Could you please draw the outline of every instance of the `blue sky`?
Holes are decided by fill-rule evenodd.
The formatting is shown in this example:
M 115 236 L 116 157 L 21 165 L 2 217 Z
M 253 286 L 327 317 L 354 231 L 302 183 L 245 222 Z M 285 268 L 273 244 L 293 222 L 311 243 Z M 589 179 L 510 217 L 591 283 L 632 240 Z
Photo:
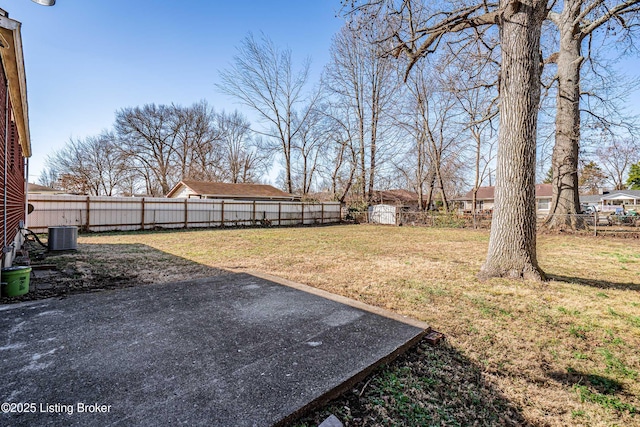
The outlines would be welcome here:
M 21 22 L 27 79 L 33 156 L 30 160 L 30 182 L 36 182 L 48 154 L 61 147 L 71 138 L 81 138 L 97 134 L 113 124 L 115 111 L 121 108 L 153 103 L 174 103 L 187 105 L 205 98 L 217 110 L 243 109 L 231 99 L 219 93 L 214 85 L 218 80 L 218 70 L 228 67 L 241 40 L 250 32 L 258 35 L 262 31 L 281 47 L 290 47 L 295 61 L 302 62 L 307 56 L 312 58 L 313 79 L 317 79 L 328 58 L 332 35 L 341 27 L 343 20 L 335 17 L 340 5 L 339 0 L 195 0 L 173 1 L 151 0 L 58 0 L 54 7 L 43 7 L 29 0 L 2 0 L 0 5 L 12 18 Z
M 204 99 L 217 110 L 237 108 L 252 119 L 252 113 L 215 89 L 219 70 L 228 67 L 241 40 L 250 32 L 258 35 L 262 31 L 279 46 L 292 48 L 294 60 L 300 62 L 309 56 L 312 60 L 313 80 L 317 80 L 329 57 L 330 40 L 344 22 L 335 16 L 340 8 L 340 0 L 188 0 L 181 1 L 151 0 L 57 0 L 55 7 L 43 7 L 29 0 L 0 0 L 0 8 L 7 10 L 12 18 L 22 22 L 23 46 L 26 64 L 33 155 L 30 161 L 30 182 L 36 182 L 47 156 L 64 145 L 70 137 L 79 138 L 95 135 L 112 126 L 116 110 L 151 103 L 175 103 L 185 105 Z M 634 75 L 638 75 L 639 61 L 634 57 L 618 62 L 616 66 Z M 640 114 L 640 91 L 629 94 L 628 105 L 632 113 Z

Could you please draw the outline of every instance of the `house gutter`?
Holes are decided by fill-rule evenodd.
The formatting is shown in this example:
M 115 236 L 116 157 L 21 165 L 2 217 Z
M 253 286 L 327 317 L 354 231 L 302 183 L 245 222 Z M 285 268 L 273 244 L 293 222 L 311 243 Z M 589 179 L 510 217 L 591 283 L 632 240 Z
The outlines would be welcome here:
M 240 195 L 216 194 L 204 194 L 199 197 L 209 198 L 213 198 L 224 199 L 222 198 L 231 199 L 250 199 L 259 198 L 265 201 L 296 201 L 296 197 L 270 196 L 262 196 Z
M 21 25 L 19 22 L 0 15 L 0 41 L 4 47 L 2 55 L 2 59 L 8 84 L 8 95 L 12 102 L 12 111 L 24 157 L 31 157 L 31 153 L 30 134 L 28 124 L 28 104 L 27 95 L 26 76 L 24 68 L 24 59 L 22 49 L 22 41 L 20 31 Z
M 28 190 L 29 184 L 28 186 L 29 168 L 29 158 L 25 157 L 24 160 L 24 188 L 25 206 L 24 215 L 23 228 L 28 229 L 28 224 L 27 220 L 29 211 L 28 208 L 29 203 L 28 202 Z

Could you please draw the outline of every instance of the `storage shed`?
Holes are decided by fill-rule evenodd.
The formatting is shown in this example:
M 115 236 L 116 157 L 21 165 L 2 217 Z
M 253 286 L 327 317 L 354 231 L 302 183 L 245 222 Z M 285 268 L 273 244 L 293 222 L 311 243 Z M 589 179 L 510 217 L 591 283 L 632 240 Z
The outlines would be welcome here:
M 396 217 L 397 210 L 396 206 L 389 205 L 383 204 L 379 204 L 368 207 L 369 221 L 371 223 L 390 225 L 396 225 Z

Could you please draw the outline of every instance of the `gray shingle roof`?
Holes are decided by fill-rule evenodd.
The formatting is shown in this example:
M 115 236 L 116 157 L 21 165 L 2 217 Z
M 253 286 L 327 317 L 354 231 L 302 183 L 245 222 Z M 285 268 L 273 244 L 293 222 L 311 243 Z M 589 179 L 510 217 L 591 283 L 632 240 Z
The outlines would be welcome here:
M 604 200 L 609 200 L 621 196 L 626 196 L 630 198 L 640 199 L 640 190 L 613 190 L 615 191 L 610 191 L 604 194 L 592 195 L 580 195 L 580 203 L 598 203 Z

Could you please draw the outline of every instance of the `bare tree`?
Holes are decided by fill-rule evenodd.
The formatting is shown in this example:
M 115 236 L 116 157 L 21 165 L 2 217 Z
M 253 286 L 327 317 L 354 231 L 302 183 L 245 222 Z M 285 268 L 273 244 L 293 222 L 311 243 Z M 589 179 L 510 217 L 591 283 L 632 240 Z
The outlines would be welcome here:
M 495 140 L 493 137 L 492 116 L 497 112 L 491 110 L 491 107 L 483 103 L 486 101 L 479 92 L 468 93 L 458 98 L 469 120 L 468 127 L 468 131 L 471 138 L 472 144 L 474 170 L 472 193 L 472 213 L 474 229 L 476 226 L 477 204 L 477 194 L 480 187 L 484 184 L 485 180 L 490 179 L 492 171 L 491 167 L 492 163 L 495 159 Z
M 604 28 L 603 39 L 614 39 L 617 44 L 626 38 L 630 42 L 633 29 L 637 26 L 640 0 L 566 0 L 549 10 L 548 18 L 556 27 L 559 34 L 559 49 L 546 60 L 557 64 L 557 101 L 555 143 L 552 156 L 553 178 L 553 193 L 549 216 L 545 225 L 550 228 L 576 228 L 577 217 L 572 215 L 580 212 L 579 194 L 578 159 L 580 136 L 580 124 L 581 72 L 585 59 L 589 60 L 594 38 L 599 38 L 596 31 Z M 587 59 L 583 55 L 583 46 L 588 43 Z M 623 36 L 616 36 L 616 32 L 620 32 Z
M 67 146 L 49 159 L 47 166 L 48 174 L 64 184 L 69 191 L 100 195 L 112 195 L 116 193 L 130 195 L 142 193 L 158 196 L 166 194 L 180 179 L 192 179 L 212 181 L 257 182 L 267 170 L 270 158 L 262 153 L 263 143 L 260 138 L 252 138 L 249 122 L 239 113 L 217 115 L 204 100 L 187 107 L 176 105 L 146 105 L 142 107 L 122 109 L 116 113 L 115 132 L 104 132 L 100 135 L 82 140 L 71 140 Z
M 86 154 L 85 141 L 80 139 L 70 139 L 63 148 L 55 152 L 47 158 L 46 162 L 48 170 L 55 170 L 57 173 L 58 187 L 68 192 L 80 194 L 98 195 L 100 187 L 98 179 L 96 179 L 94 169 Z
M 252 182 L 254 183 L 261 182 L 265 175 L 269 172 L 273 159 L 272 152 L 268 149 L 269 145 L 261 135 L 255 135 L 249 142 L 245 149 L 245 154 L 243 158 L 241 173 L 241 182 Z
M 47 161 L 38 178 L 38 183 L 41 185 L 53 188 L 57 188 L 58 184 L 59 173 L 53 164 L 52 165 Z
M 88 137 L 84 139 L 71 139 L 64 148 L 56 152 L 47 159 L 47 171 L 55 171 L 56 181 L 55 185 L 69 192 L 83 194 L 112 196 L 118 191 L 120 181 L 127 173 L 124 159 L 116 145 L 113 134 L 108 132 L 104 132 L 96 137 Z
M 479 189 L 488 178 L 489 182 L 492 171 L 491 167 L 495 159 L 495 140 L 497 121 L 497 82 L 495 78 L 499 64 L 493 57 L 494 53 L 494 43 L 487 44 L 476 44 L 470 47 L 470 51 L 463 55 L 455 55 L 454 67 L 449 73 L 449 84 L 463 112 L 463 123 L 471 140 L 470 149 L 473 159 L 472 214 L 474 228 L 476 227 L 477 203 L 477 194 Z
M 294 140 L 305 122 L 310 111 L 316 103 L 318 94 L 314 93 L 309 96 L 305 93 L 308 82 L 310 61 L 306 60 L 299 69 L 295 70 L 290 49 L 281 50 L 264 34 L 258 41 L 250 33 L 241 43 L 231 67 L 220 72 L 221 82 L 216 85 L 220 91 L 237 99 L 257 113 L 265 125 L 259 133 L 278 142 L 284 165 L 284 184 L 288 192 L 293 192 L 292 171 L 292 153 Z M 299 120 L 293 120 L 297 113 Z M 307 109 L 302 109 L 305 104 Z
M 328 186 L 335 200 L 344 203 L 354 183 L 358 164 L 356 141 L 354 134 L 357 127 L 354 123 L 355 114 L 351 114 L 351 104 L 343 103 L 339 98 L 328 101 L 320 110 L 324 114 L 323 129 L 327 137 L 327 148 L 323 154 L 320 169 L 320 173 L 327 176 Z
M 374 42 L 376 34 L 361 32 L 346 24 L 334 38 L 331 50 L 331 62 L 327 70 L 327 84 L 334 97 L 348 106 L 347 112 L 353 115 L 354 122 L 342 120 L 344 124 L 354 125 L 349 134 L 357 140 L 358 170 L 358 186 L 364 200 L 369 201 L 376 185 L 376 179 L 384 152 L 388 147 L 383 146 L 383 130 L 386 111 L 389 107 L 396 88 L 395 71 L 389 58 L 383 55 L 383 49 Z
M 146 183 L 147 193 L 155 195 L 165 195 L 179 179 L 176 173 L 174 159 L 179 142 L 176 126 L 172 122 L 173 108 L 163 105 L 147 104 L 142 107 L 126 108 L 117 112 L 115 127 L 117 135 L 120 141 L 123 154 L 129 157 L 137 171 L 143 176 Z
M 140 107 L 122 109 L 116 113 L 115 134 L 119 142 L 119 150 L 125 157 L 128 166 L 144 184 L 147 194 L 164 195 L 179 181 L 186 178 L 208 180 L 223 180 L 221 137 L 215 121 L 215 113 L 204 100 L 187 107 L 176 105 L 159 105 L 151 104 Z
M 324 157 L 325 150 L 329 147 L 332 135 L 331 134 L 332 121 L 322 109 L 327 107 L 319 103 L 316 108 L 312 110 L 304 124 L 300 128 L 300 132 L 295 140 L 294 149 L 295 164 L 294 169 L 296 177 L 296 185 L 302 194 L 306 195 L 314 190 L 314 185 L 319 179 L 320 168 Z
M 216 126 L 216 115 L 214 110 L 204 100 L 187 107 L 172 105 L 170 119 L 170 131 L 176 135 L 176 144 L 173 161 L 179 173 L 178 179 L 193 179 L 209 181 L 221 180 L 223 175 L 222 171 L 223 167 L 222 161 L 223 154 L 221 130 Z
M 236 110 L 232 113 L 223 112 L 217 115 L 217 128 L 220 133 L 223 162 L 222 173 L 225 179 L 232 183 L 251 182 L 257 181 L 264 172 L 267 166 L 267 162 L 270 158 L 268 149 L 264 149 L 262 140 L 253 138 L 250 121 Z
M 357 4 L 356 12 L 386 17 L 388 41 L 394 41 L 394 47 L 388 51 L 397 55 L 404 54 L 408 60 L 406 76 L 418 61 L 438 49 L 448 36 L 475 37 L 476 33 L 468 29 L 495 25 L 499 29 L 501 53 L 500 94 L 500 126 L 496 176 L 495 207 L 487 258 L 479 275 L 484 278 L 496 276 L 521 277 L 540 280 L 545 276 L 537 264 L 536 249 L 535 175 L 537 115 L 540 99 L 540 77 L 541 73 L 540 48 L 541 28 L 547 13 L 547 2 L 543 0 L 500 0 L 498 4 L 479 1 L 465 3 L 444 1 L 429 4 L 408 0 L 381 0 Z
M 87 152 L 90 157 L 89 162 L 94 163 L 96 176 L 99 181 L 100 192 L 105 195 L 112 196 L 120 190 L 120 182 L 128 173 L 124 159 L 112 132 L 104 132 L 94 140 L 90 138 L 86 141 L 90 141 Z
M 626 176 L 631 165 L 640 159 L 640 144 L 636 141 L 630 138 L 613 138 L 606 142 L 596 150 L 596 155 L 605 172 L 607 173 L 609 183 L 617 190 L 621 190 L 626 188 Z
M 434 191 L 438 189 L 444 209 L 448 210 L 449 204 L 446 188 L 444 166 L 449 163 L 447 159 L 452 156 L 458 157 L 461 152 L 460 144 L 462 129 L 456 118 L 461 112 L 455 96 L 455 92 L 442 75 L 447 63 L 446 59 L 428 69 L 425 61 L 414 66 L 407 79 L 406 102 L 400 123 L 412 140 L 412 145 L 403 164 L 397 166 L 413 184 L 414 189 L 418 194 L 419 204 L 426 209 L 432 205 Z M 406 166 L 413 166 L 410 172 L 406 170 Z M 427 198 L 423 200 L 425 190 Z

